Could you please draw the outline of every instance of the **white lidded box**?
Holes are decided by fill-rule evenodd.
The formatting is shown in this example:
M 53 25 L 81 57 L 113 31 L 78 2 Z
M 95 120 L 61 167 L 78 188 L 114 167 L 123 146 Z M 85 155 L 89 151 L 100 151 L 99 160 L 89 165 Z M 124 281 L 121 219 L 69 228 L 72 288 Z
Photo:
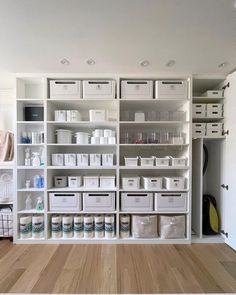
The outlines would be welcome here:
M 186 180 L 185 177 L 164 177 L 163 180 L 163 182 L 165 189 L 174 190 L 181 190 L 185 189 L 185 184 Z
M 72 132 L 71 130 L 61 129 L 57 129 L 56 132 L 57 143 L 60 144 L 72 144 Z
M 214 130 L 221 130 L 222 132 L 223 128 L 223 123 L 219 122 L 214 122 L 212 123 L 207 123 L 206 126 L 207 130 L 213 129 Z
M 88 154 L 84 154 L 80 153 L 82 154 L 77 154 L 77 166 L 89 166 L 89 156 Z
M 154 166 L 155 161 L 155 157 L 153 156 L 148 158 L 140 157 L 140 162 L 141 166 Z
M 223 115 L 223 111 L 221 110 L 217 111 L 219 110 L 207 110 L 207 114 L 206 117 L 209 118 L 221 118 Z
M 105 211 L 114 211 L 115 209 L 115 193 L 109 192 L 97 192 L 95 193 L 83 193 L 83 209 L 85 212 L 94 211 L 98 212 Z
M 93 110 L 89 110 L 89 116 L 90 122 L 102 122 L 106 121 L 106 110 L 102 109 L 91 109 Z
M 211 111 L 209 110 L 216 111 L 222 111 L 223 109 L 223 104 L 219 103 L 220 104 L 207 104 L 207 108 L 206 106 L 207 111 Z
M 129 158 L 128 157 L 124 157 L 125 162 L 125 166 L 138 166 L 138 161 L 139 157 Z
M 161 190 L 163 187 L 163 181 L 162 177 L 142 177 L 142 178 L 144 189 L 159 190 Z
M 195 118 L 205 118 L 206 116 L 206 104 L 193 104 L 192 107 L 192 117 Z
M 207 137 L 218 137 L 222 136 L 223 130 L 219 129 L 207 129 L 206 134 Z
M 157 215 L 132 215 L 132 230 L 131 230 L 133 238 L 155 238 L 158 236 L 157 229 Z
M 54 113 L 54 120 L 57 121 L 62 122 L 66 122 L 67 120 L 67 111 L 65 110 L 55 110 Z
M 140 177 L 136 176 L 134 177 L 122 177 L 122 185 L 123 189 L 131 190 L 134 189 L 140 189 Z
M 95 188 L 99 188 L 99 176 L 84 176 L 84 187 L 91 189 Z
M 108 189 L 112 189 L 115 188 L 115 176 L 100 176 L 100 188 Z
M 168 156 L 164 157 L 160 158 L 162 157 L 156 157 L 155 160 L 155 165 L 157 166 L 166 167 L 170 165 L 170 157 Z
M 88 99 L 115 99 L 115 81 L 113 80 L 83 80 L 83 98 Z
M 187 193 L 155 193 L 155 205 L 154 210 L 158 212 L 177 212 L 181 211 L 183 212 L 187 211 Z
M 185 157 L 170 157 L 170 162 L 171 166 L 186 166 L 187 164 L 187 158 Z
M 160 81 L 156 81 L 155 84 L 155 98 L 160 99 L 187 99 L 188 95 L 187 90 L 187 81 L 179 80 L 164 80 Z
M 90 154 L 89 156 L 90 162 L 90 166 L 101 166 L 101 154 Z
M 49 193 L 49 210 L 52 211 L 74 212 L 75 212 L 83 210 L 82 209 L 82 202 L 81 193 L 76 193 L 72 192 L 68 193 L 60 192 L 61 193 L 54 192 L 53 193 Z
M 67 187 L 68 183 L 68 179 L 67 176 L 54 176 L 54 186 L 57 188 L 63 188 Z
M 206 135 L 206 130 L 200 130 L 202 129 L 196 130 L 198 129 L 193 129 L 192 133 L 192 137 L 195 138 L 202 137 Z
M 192 125 L 194 130 L 205 130 L 206 128 L 206 123 L 193 123 Z
M 52 166 L 64 166 L 64 154 L 52 154 L 51 156 L 52 162 Z
M 71 166 L 76 166 L 76 154 L 64 154 L 64 164 L 65 166 L 69 166 L 73 167 Z
M 81 97 L 81 81 L 79 80 L 50 80 L 50 98 L 53 99 L 80 99 Z
M 216 98 L 222 98 L 223 96 L 223 90 L 209 90 L 202 94 L 203 97 Z
M 124 99 L 153 99 L 153 81 L 149 80 L 122 80 L 121 83 L 121 98 Z
M 82 186 L 82 176 L 68 176 L 68 184 L 69 188 L 77 188 Z
M 102 166 L 113 166 L 113 165 L 114 159 L 113 161 L 114 155 L 112 154 L 102 154 Z
M 184 215 L 175 215 L 177 216 L 169 215 L 160 215 L 159 218 L 159 232 L 160 238 L 165 239 L 181 239 L 185 238 L 185 231 L 186 226 L 185 217 Z
M 121 193 L 121 210 L 124 211 L 153 211 L 153 193 Z

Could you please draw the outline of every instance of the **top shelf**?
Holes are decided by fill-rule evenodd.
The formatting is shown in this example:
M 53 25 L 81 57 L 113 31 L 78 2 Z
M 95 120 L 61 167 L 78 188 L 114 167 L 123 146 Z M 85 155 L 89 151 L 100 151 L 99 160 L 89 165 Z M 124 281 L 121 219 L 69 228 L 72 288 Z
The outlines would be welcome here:
M 194 97 L 193 98 L 193 103 L 216 103 L 221 101 L 225 98 L 224 97 L 214 98 L 208 97 L 196 96 Z

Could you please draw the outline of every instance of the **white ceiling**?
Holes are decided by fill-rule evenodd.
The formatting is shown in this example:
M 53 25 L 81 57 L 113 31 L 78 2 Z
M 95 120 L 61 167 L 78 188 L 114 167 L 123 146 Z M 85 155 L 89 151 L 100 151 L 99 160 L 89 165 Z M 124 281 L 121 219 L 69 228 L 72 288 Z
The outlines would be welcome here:
M 175 72 L 181 73 L 218 74 L 227 74 L 236 68 L 236 0 L 0 0 L 0 72 L 95 72 L 99 73 L 126 72 L 166 73 Z M 139 66 L 139 62 L 145 59 L 150 60 L 150 66 L 144 68 Z M 165 66 L 166 62 L 171 59 L 176 60 L 176 66 L 169 68 Z M 62 66 L 59 61 L 64 57 L 70 60 L 70 66 Z M 92 57 L 97 63 L 93 66 L 88 66 L 85 61 Z M 219 69 L 217 65 L 225 61 L 229 62 L 226 67 Z

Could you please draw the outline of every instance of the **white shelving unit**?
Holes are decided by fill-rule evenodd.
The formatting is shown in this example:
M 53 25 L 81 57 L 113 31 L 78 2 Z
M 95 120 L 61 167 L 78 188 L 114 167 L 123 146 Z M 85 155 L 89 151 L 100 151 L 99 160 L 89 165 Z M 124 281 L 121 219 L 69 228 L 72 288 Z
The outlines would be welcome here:
M 146 243 L 187 244 L 191 242 L 191 175 L 192 143 L 191 128 L 192 80 L 188 77 L 168 77 L 144 76 L 110 75 L 109 79 L 116 80 L 116 99 L 50 99 L 49 94 L 49 79 L 91 79 L 95 76 L 67 75 L 54 75 L 39 75 L 17 76 L 16 81 L 16 179 L 15 209 L 15 233 L 14 242 L 19 243 Z M 119 231 L 119 218 L 121 214 L 161 215 L 154 211 L 148 212 L 121 211 L 120 200 L 121 192 L 130 192 L 121 187 L 121 177 L 134 175 L 145 176 L 184 176 L 187 180 L 187 187 L 180 191 L 188 193 L 188 207 L 185 213 L 180 211 L 171 215 L 185 214 L 186 222 L 186 228 L 185 239 L 166 239 L 156 238 L 150 239 L 120 238 Z M 75 215 L 88 214 L 115 214 L 116 236 L 110 239 L 104 238 L 81 239 L 75 238 L 67 239 L 63 238 L 55 239 L 51 237 L 50 228 L 51 216 L 57 214 L 68 214 Z M 53 212 L 48 209 L 48 192 L 116 192 L 116 203 L 115 210 L 111 212 L 65 212 L 61 211 Z M 179 79 L 186 80 L 188 84 L 188 99 L 125 99 L 121 98 L 120 89 L 121 80 L 133 78 L 158 80 L 165 79 Z M 90 132 L 96 128 L 109 128 L 116 131 L 117 143 L 108 145 L 99 145 L 57 144 L 55 138 L 55 132 L 57 128 L 69 129 L 73 131 L 85 130 Z M 113 153 L 115 157 L 114 166 L 108 167 L 103 166 L 95 167 L 65 167 L 51 166 L 51 153 L 80 153 Z M 82 187 L 77 189 L 63 188 L 54 188 L 53 183 L 53 176 L 58 175 L 116 175 L 116 187 L 112 189 L 90 189 Z M 165 130 L 172 131 L 176 129 L 186 133 L 186 140 L 184 144 L 161 143 L 147 144 L 123 143 L 122 138 L 123 131 L 140 130 L 144 132 Z M 161 111 L 173 111 L 180 110 L 186 112 L 186 120 L 147 121 L 139 122 L 122 120 L 122 115 L 125 110 L 141 110 L 146 112 L 154 109 Z M 188 157 L 188 165 L 177 167 L 172 166 L 164 167 L 146 167 L 142 166 L 130 167 L 124 165 L 124 156 L 132 157 L 139 156 L 158 156 Z M 19 217 L 24 216 L 38 214 L 44 215 L 45 230 L 43 239 L 20 239 L 19 228 Z M 45 165 L 38 167 L 24 167 L 24 152 L 26 147 L 30 147 L 32 151 L 38 151 L 43 148 L 45 157 Z M 44 107 L 44 122 L 25 122 L 23 114 L 24 107 L 28 105 L 39 105 Z M 65 110 L 79 110 L 84 121 L 74 122 L 54 122 L 54 113 L 56 109 Z M 97 122 L 89 122 L 89 109 L 105 109 L 109 112 L 116 113 L 116 121 Z M 21 143 L 21 135 L 23 131 L 33 131 L 44 131 L 44 144 L 35 144 Z M 43 196 L 44 204 L 44 211 L 38 212 L 33 209 L 29 211 L 25 210 L 24 206 L 27 193 L 31 194 L 34 204 L 38 196 Z M 25 188 L 25 181 L 30 178 L 33 182 L 33 177 L 39 174 L 44 176 L 44 188 Z M 158 192 L 141 188 L 131 192 Z M 174 192 L 176 191 L 163 189 L 159 192 Z M 98 75 L 96 79 L 108 78 L 103 75 Z M 171 213 L 166 210 L 162 215 Z

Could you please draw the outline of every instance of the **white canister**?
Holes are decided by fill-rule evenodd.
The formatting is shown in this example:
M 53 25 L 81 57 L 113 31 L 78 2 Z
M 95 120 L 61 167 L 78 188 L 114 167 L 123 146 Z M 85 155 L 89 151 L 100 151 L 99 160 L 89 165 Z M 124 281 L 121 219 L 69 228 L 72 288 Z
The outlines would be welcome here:
M 116 137 L 108 137 L 108 144 L 116 144 Z
M 95 136 L 91 137 L 91 144 L 97 144 L 95 145 L 100 144 L 100 137 L 93 137 Z
M 64 165 L 67 166 L 76 166 L 76 154 L 64 154 Z
M 94 220 L 94 228 L 95 238 L 103 238 L 104 236 L 104 216 L 102 215 L 95 215 Z
M 63 238 L 72 238 L 73 236 L 73 220 L 72 216 L 63 216 L 62 221 L 62 226 Z
M 87 154 L 77 154 L 77 166 L 89 166 L 89 155 Z
M 85 132 L 76 132 L 75 135 L 76 140 L 76 144 L 89 144 L 89 140 L 90 134 Z
M 90 159 L 90 166 L 101 166 L 101 154 L 91 154 L 89 155 Z
M 104 130 L 102 129 L 95 129 L 93 132 L 93 136 L 96 137 L 104 137 Z
M 24 217 L 20 217 L 20 222 L 19 226 L 20 236 L 21 239 L 27 239 L 32 237 L 32 217 L 30 216 L 22 216 Z
M 74 216 L 74 237 L 77 238 L 83 238 L 84 234 L 84 228 L 83 223 L 84 217 L 80 215 L 76 216 Z
M 67 111 L 65 110 L 55 110 L 54 113 L 54 120 L 56 121 L 65 122 L 67 118 Z
M 68 184 L 69 188 L 76 188 L 81 187 L 82 183 L 82 177 L 80 176 L 68 176 Z
M 113 238 L 115 235 L 115 220 L 114 215 L 105 215 L 105 238 Z
M 102 154 L 102 166 L 113 166 L 113 154 Z
M 120 215 L 120 237 L 123 238 L 128 238 L 130 235 L 130 215 L 126 215 L 127 214 L 123 215 Z
M 70 122 L 77 122 L 82 120 L 81 117 L 81 115 L 79 111 L 77 110 L 68 110 L 67 113 L 67 121 Z
M 107 143 L 108 145 L 108 138 L 106 137 L 100 137 L 100 144 L 106 145 Z
M 61 238 L 62 236 L 62 220 L 61 216 L 57 216 L 53 215 L 51 219 L 51 237 L 54 238 Z
M 52 154 L 52 166 L 64 166 L 64 154 Z
M 44 217 L 41 215 L 36 215 L 38 216 L 33 216 L 32 219 L 32 238 L 39 239 L 43 238 L 44 236 Z
M 93 238 L 94 234 L 94 227 L 93 220 L 93 216 L 89 215 L 85 216 L 84 217 L 84 238 Z
M 72 142 L 72 131 L 70 130 L 61 129 L 57 129 L 56 131 L 57 143 L 60 144 L 71 144 Z
M 104 129 L 104 137 L 112 137 L 113 135 L 113 131 L 109 129 Z

